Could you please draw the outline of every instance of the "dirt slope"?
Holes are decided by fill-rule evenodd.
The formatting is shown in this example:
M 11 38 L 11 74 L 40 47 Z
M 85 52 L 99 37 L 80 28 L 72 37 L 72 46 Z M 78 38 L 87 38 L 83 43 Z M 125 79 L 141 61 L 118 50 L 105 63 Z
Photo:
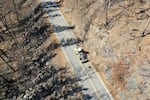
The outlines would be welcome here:
M 70 25 L 75 23 L 76 27 L 74 31 L 77 37 L 79 37 L 86 40 L 83 45 L 87 51 L 88 49 L 90 53 L 89 55 L 90 59 L 97 70 L 103 78 L 103 79 L 114 96 L 119 99 L 130 100 L 138 100 L 136 99 L 145 100 L 150 100 L 150 92 L 149 94 L 150 88 L 150 48 L 150 25 L 146 26 L 148 24 L 150 16 L 150 4 L 149 0 L 134 0 L 111 0 L 107 7 L 107 25 L 106 22 L 106 11 L 103 0 L 64 0 L 63 4 L 61 8 Z M 143 30 L 145 35 L 142 35 Z M 146 27 L 145 32 L 144 30 L 145 26 Z

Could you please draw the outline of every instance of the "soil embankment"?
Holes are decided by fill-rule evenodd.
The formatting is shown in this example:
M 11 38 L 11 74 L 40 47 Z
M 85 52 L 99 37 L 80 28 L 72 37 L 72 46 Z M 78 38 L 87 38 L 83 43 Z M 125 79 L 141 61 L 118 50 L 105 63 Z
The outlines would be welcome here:
M 149 57 L 150 51 L 150 27 L 149 23 L 150 15 L 150 2 L 147 0 L 110 0 L 106 3 L 101 0 L 64 0 L 63 4 L 61 8 L 64 15 L 70 24 L 77 26 L 74 30 L 76 36 L 81 38 L 85 40 L 83 45 L 89 52 L 90 59 L 97 70 L 103 78 L 104 82 L 105 82 L 112 93 L 116 97 L 123 100 L 129 99 L 136 100 L 138 99 L 143 100 L 150 99 L 150 93 L 149 95 L 150 87 L 150 73 L 149 75 L 150 67 L 150 55 Z

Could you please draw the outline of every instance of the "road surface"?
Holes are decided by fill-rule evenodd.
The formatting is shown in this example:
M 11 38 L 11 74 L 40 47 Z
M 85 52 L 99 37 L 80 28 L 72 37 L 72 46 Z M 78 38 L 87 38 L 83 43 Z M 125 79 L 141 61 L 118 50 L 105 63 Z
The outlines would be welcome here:
M 83 90 L 82 91 L 84 94 L 86 98 L 86 100 L 113 100 L 112 96 L 111 95 L 104 84 L 100 77 L 95 70 L 95 69 L 92 68 L 90 62 L 84 64 L 83 65 L 79 59 L 79 56 L 75 54 L 74 49 L 76 45 L 77 44 L 71 44 L 73 45 L 62 46 L 62 49 L 68 62 L 72 68 L 72 69 L 74 72 L 75 76 L 81 79 L 81 81 L 79 81 L 79 85 L 82 86 Z M 62 39 L 66 40 L 72 38 L 76 38 L 71 29 L 69 29 L 69 26 L 67 22 L 63 16 L 57 5 L 54 1 L 55 0 L 41 0 L 42 7 L 44 8 L 44 9 L 48 14 L 50 21 L 50 22 L 53 27 L 57 37 L 59 40 L 60 42 Z

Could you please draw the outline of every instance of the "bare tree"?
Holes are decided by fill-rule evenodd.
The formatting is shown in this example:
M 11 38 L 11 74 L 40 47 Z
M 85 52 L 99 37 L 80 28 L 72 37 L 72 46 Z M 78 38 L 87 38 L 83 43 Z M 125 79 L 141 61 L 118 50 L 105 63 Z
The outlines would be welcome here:
M 17 0 L 13 0 L 12 2 L 14 7 L 14 11 L 16 14 L 17 19 L 18 23 L 20 22 L 20 18 L 19 9 L 19 5 Z
M 12 39 L 12 41 L 13 39 L 16 44 L 17 42 L 17 40 L 16 40 L 14 35 L 13 34 L 10 30 L 10 28 L 8 24 L 8 22 L 6 18 L 6 16 L 12 11 L 10 10 L 6 10 L 6 12 L 4 8 L 2 9 L 0 9 L 0 19 L 2 23 L 5 28 L 6 31 L 1 30 L 3 31 L 3 33 L 7 34 L 7 32 Z
M 8 60 L 8 57 L 5 52 L 1 49 L 0 50 L 0 57 L 7 65 L 11 70 L 15 72 L 15 69 L 9 64 L 7 60 L 4 59 L 7 58 Z
M 108 22 L 108 8 L 110 1 L 109 0 L 105 0 L 105 24 L 107 27 L 109 23 Z
M 150 23 L 150 16 L 149 18 L 146 25 L 145 26 L 144 30 L 142 31 L 141 36 L 144 37 L 145 35 L 146 30 L 148 27 Z

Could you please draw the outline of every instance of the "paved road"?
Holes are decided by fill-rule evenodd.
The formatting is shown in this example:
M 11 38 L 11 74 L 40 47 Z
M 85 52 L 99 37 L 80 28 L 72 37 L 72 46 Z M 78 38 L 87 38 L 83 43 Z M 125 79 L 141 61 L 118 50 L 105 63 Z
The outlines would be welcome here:
M 86 100 L 113 100 L 112 97 L 106 88 L 103 82 L 99 76 L 93 68 L 89 68 L 89 66 L 91 66 L 90 62 L 83 64 L 80 61 L 78 55 L 75 54 L 74 49 L 76 45 L 77 44 L 73 44 L 73 45 L 66 46 L 62 46 L 62 49 L 69 63 L 72 68 L 73 72 L 74 71 L 75 76 L 81 79 L 81 81 L 79 81 L 79 85 L 82 86 L 83 90 L 82 91 L 86 97 Z M 66 39 L 75 38 L 75 35 L 73 33 L 68 27 L 69 26 L 59 9 L 60 8 L 56 6 L 58 5 L 53 1 L 55 0 L 41 0 L 42 4 L 43 7 L 48 14 L 49 15 L 50 23 L 52 24 L 56 34 L 59 40 L 64 39 L 62 38 Z

